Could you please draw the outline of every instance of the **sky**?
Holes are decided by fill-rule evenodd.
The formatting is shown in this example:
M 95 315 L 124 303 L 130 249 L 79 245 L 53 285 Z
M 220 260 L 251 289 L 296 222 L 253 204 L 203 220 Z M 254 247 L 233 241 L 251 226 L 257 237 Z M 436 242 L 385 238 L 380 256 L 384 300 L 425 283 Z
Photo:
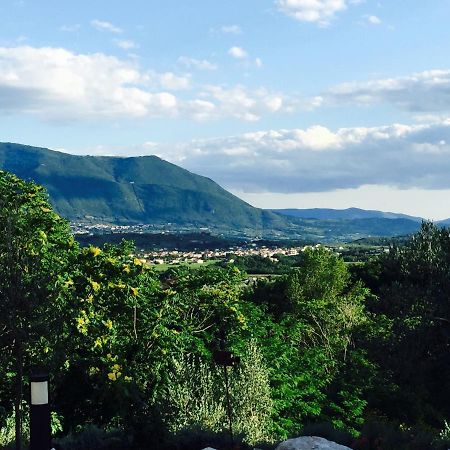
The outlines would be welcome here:
M 0 0 L 0 141 L 39 146 L 74 154 L 125 156 L 155 155 L 194 172 L 208 177 L 255 206 L 267 208 L 356 207 L 406 213 L 435 220 L 450 218 L 450 0 L 225 0 L 103 0 L 70 2 L 51 0 Z

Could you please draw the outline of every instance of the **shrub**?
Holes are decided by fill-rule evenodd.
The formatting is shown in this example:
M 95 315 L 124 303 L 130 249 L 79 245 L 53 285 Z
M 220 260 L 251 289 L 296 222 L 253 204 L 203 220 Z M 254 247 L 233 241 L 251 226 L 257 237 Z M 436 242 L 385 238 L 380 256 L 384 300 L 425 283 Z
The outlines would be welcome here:
M 173 361 L 173 369 L 166 383 L 158 402 L 163 414 L 163 419 L 171 433 L 176 433 L 188 430 L 200 430 L 218 433 L 228 431 L 228 425 L 223 368 L 201 360 L 193 356 L 181 355 Z M 272 438 L 270 434 L 271 424 L 272 404 L 267 367 L 255 342 L 251 341 L 245 348 L 245 353 L 240 364 L 234 369 L 228 369 L 229 377 L 230 395 L 232 406 L 233 429 L 236 434 L 242 436 L 243 441 L 251 445 L 261 442 L 271 442 Z

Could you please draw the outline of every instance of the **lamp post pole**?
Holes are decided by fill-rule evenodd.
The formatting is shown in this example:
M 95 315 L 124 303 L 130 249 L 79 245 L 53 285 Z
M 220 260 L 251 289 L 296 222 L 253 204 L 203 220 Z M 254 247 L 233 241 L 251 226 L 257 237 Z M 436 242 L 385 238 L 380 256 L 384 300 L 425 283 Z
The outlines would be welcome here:
M 50 409 L 48 399 L 48 374 L 43 372 L 35 372 L 30 376 L 31 392 L 30 421 L 30 450 L 50 450 L 51 446 L 51 442 Z
M 218 365 L 223 367 L 225 386 L 225 390 L 227 406 L 227 412 L 229 425 L 230 443 L 230 449 L 233 449 L 234 445 L 233 428 L 233 420 L 232 409 L 229 386 L 228 367 L 232 367 L 240 362 L 240 358 L 238 356 L 234 356 L 230 351 L 225 350 L 226 345 L 225 338 L 225 333 L 223 329 L 220 332 L 219 344 L 219 348 L 213 350 L 213 359 Z

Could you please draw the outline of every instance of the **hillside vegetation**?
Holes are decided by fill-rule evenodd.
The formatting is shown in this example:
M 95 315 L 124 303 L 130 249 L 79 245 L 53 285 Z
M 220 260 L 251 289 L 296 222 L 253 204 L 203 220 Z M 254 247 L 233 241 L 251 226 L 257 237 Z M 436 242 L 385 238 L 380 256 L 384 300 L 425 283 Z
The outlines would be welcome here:
M 46 149 L 6 143 L 0 145 L 0 168 L 12 172 L 25 179 L 30 179 L 46 187 L 55 210 L 66 219 L 72 220 L 114 223 L 162 223 L 173 222 L 180 225 L 205 226 L 213 226 L 243 230 L 250 229 L 255 231 L 287 228 L 289 223 L 284 217 L 271 212 L 255 208 L 234 196 L 209 179 L 192 173 L 155 156 L 133 157 L 127 158 L 71 155 Z
M 315 218 L 295 217 L 253 207 L 230 193 L 211 180 L 188 171 L 155 156 L 133 157 L 127 158 L 71 155 L 46 149 L 6 143 L 0 143 L 0 168 L 9 171 L 26 180 L 31 180 L 44 186 L 48 191 L 52 205 L 58 214 L 73 222 L 120 224 L 150 224 L 156 227 L 170 225 L 171 229 L 197 230 L 205 227 L 217 232 L 239 236 L 261 236 L 275 238 L 294 238 L 318 242 L 331 242 L 348 241 L 369 236 L 393 236 L 410 234 L 418 230 L 420 224 L 417 220 L 399 215 L 376 215 L 370 214 L 344 215 L 328 214 Z

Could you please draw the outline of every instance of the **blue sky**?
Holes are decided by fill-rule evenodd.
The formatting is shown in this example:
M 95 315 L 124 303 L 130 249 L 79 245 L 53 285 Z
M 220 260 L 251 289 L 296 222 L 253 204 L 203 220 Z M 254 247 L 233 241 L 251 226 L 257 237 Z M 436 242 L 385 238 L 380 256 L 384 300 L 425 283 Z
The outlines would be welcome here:
M 448 0 L 421 1 L 323 0 L 189 0 L 127 0 L 61 2 L 54 0 L 1 0 L 0 43 L 0 140 L 46 147 L 72 153 L 128 156 L 154 154 L 212 179 L 254 205 L 264 207 L 358 207 L 399 211 L 436 219 L 450 217 L 450 66 L 449 62 L 450 4 Z

